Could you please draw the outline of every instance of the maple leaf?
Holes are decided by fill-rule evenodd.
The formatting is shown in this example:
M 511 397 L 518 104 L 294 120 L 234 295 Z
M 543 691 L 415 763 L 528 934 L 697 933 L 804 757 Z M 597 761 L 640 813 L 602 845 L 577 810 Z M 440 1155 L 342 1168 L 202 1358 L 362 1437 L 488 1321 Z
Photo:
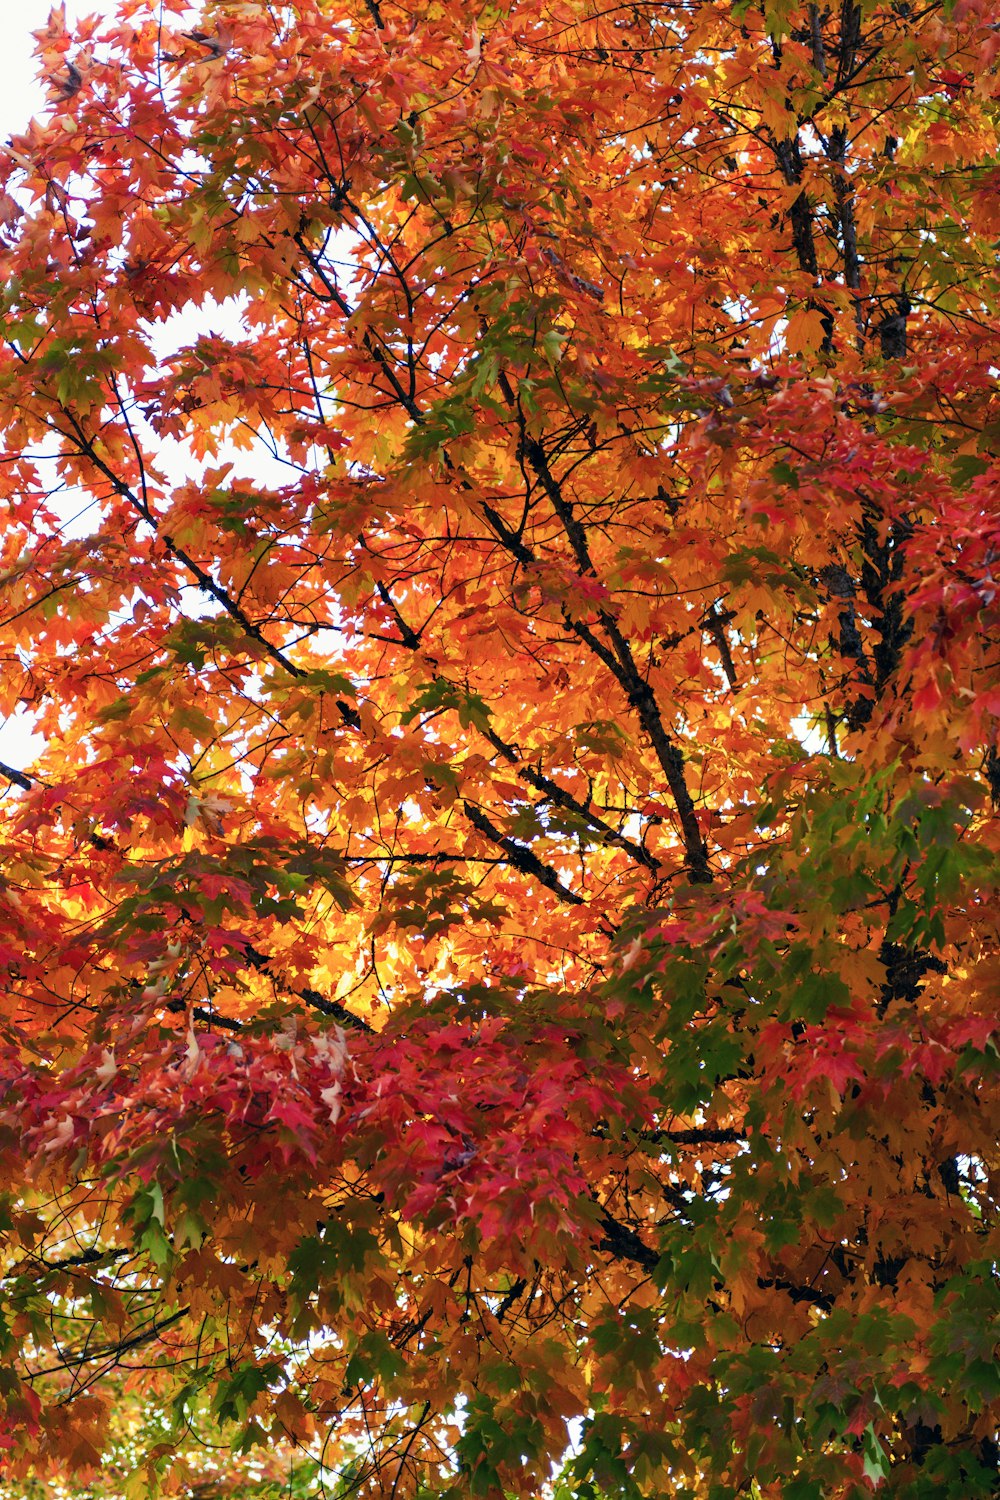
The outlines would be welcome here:
M 994 1494 L 998 1486 L 995 1315 L 1000 708 L 998 613 L 996 27 L 984 3 L 629 7 L 512 5 L 471 15 L 458 1 L 112 1 L 71 26 L 61 5 L 34 37 L 50 108 L 0 151 L 0 622 L 4 633 L 0 1053 L 4 1320 L 0 1322 L 0 1436 L 6 1486 L 134 1500 L 150 1492 L 321 1495 L 331 1475 L 358 1496 L 721 1495 Z

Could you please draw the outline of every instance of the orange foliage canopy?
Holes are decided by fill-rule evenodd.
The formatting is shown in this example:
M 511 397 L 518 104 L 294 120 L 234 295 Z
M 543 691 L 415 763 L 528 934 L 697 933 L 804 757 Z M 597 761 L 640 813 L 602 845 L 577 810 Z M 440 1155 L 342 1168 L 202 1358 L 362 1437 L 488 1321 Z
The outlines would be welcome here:
M 2 152 L 2 711 L 26 714 L 43 747 L 33 763 L 7 765 L 0 926 L 0 1153 L 4 1164 L 0 1439 L 12 1494 L 233 1495 L 861 1498 L 995 1495 L 998 1479 L 997 1279 L 1000 617 L 996 359 L 999 33 L 990 0 L 766 0 L 515 1 L 478 10 L 456 0 L 121 1 L 69 34 L 59 12 L 37 37 L 51 108 Z

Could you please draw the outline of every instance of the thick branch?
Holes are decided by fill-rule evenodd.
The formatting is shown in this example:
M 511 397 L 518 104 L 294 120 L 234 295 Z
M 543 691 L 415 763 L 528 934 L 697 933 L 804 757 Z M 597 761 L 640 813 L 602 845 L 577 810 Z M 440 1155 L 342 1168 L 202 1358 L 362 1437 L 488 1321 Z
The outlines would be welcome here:
M 350 1011 L 339 1002 L 330 1000 L 311 988 L 297 988 L 288 984 L 273 974 L 270 967 L 272 959 L 248 943 L 243 951 L 248 964 L 258 972 L 265 973 L 285 991 L 303 1000 L 313 1008 L 335 1019 L 344 1026 L 367 1033 L 372 1033 L 375 1029 L 362 1018 Z
M 492 745 L 512 764 L 516 765 L 518 776 L 544 795 L 545 800 L 579 817 L 600 834 L 604 843 L 624 850 L 637 862 L 654 871 L 660 868 L 660 862 L 643 847 L 621 834 L 583 803 L 535 768 L 524 764 L 514 747 L 506 744 L 492 728 L 487 727 L 484 732 Z
M 766 1278 L 758 1277 L 758 1286 L 762 1289 L 774 1289 L 783 1291 L 793 1303 L 805 1303 L 828 1312 L 835 1306 L 835 1300 L 832 1296 L 817 1291 L 811 1288 L 798 1285 L 779 1278 Z
M 124 1354 L 147 1343 L 189 1314 L 190 1308 L 183 1307 L 165 1318 L 114 1344 L 109 1344 L 96 1349 L 81 1351 L 75 1354 L 69 1354 L 56 1365 L 28 1373 L 25 1378 L 30 1382 L 41 1377 L 93 1363 L 111 1357 L 116 1364 Z
M 597 618 L 612 647 L 597 652 L 619 682 L 650 740 L 666 780 L 678 814 L 691 878 L 697 883 L 710 883 L 712 878 L 706 845 L 699 828 L 692 798 L 687 788 L 684 755 L 665 727 L 653 690 L 638 669 L 629 643 L 611 612 L 599 608 Z M 597 576 L 587 547 L 585 531 L 562 494 L 561 486 L 551 471 L 544 449 L 536 439 L 523 442 L 525 455 L 546 491 L 565 530 L 581 574 Z M 596 643 L 593 631 L 573 620 L 574 631 L 593 648 Z
M 467 817 L 476 829 L 505 852 L 511 865 L 523 873 L 532 876 L 566 903 L 576 905 L 586 904 L 582 898 L 563 884 L 553 870 L 541 862 L 528 847 L 501 833 L 480 809 L 465 802 L 463 806 Z
M 598 1248 L 609 1252 L 619 1259 L 631 1261 L 650 1271 L 655 1269 L 660 1259 L 659 1254 L 645 1243 L 634 1230 L 614 1219 L 609 1213 L 605 1212 L 600 1221 L 600 1226 L 604 1232 L 604 1237 L 600 1242 Z
M 4 776 L 10 782 L 25 790 L 31 790 L 33 784 L 32 779 L 22 772 L 15 769 L 0 760 L 0 775 Z

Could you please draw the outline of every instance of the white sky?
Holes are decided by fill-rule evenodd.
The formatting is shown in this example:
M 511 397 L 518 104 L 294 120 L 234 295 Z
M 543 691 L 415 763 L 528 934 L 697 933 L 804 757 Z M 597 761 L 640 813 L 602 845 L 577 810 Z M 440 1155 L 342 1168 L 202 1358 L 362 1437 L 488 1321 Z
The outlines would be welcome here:
M 44 93 L 35 75 L 33 31 L 45 25 L 52 9 L 52 0 L 0 0 L 0 142 L 23 129 L 31 117 L 44 109 Z M 43 747 L 39 737 L 31 732 L 31 717 L 23 710 L 19 709 L 4 721 L 0 718 L 0 759 L 17 769 L 27 766 Z M 114 0 L 64 0 L 68 24 L 85 14 L 111 15 L 115 7 Z M 0 797 L 12 790 L 0 775 Z
M 52 9 L 52 0 L 0 0 L 0 143 L 24 128 L 32 116 L 43 111 L 45 95 L 35 76 L 33 31 L 45 25 Z M 161 328 L 156 351 L 162 355 L 170 344 L 178 348 L 204 330 L 235 338 L 241 336 L 236 303 L 221 306 L 210 301 L 202 309 L 178 312 Z M 40 738 L 31 732 L 31 716 L 21 708 L 4 721 L 0 716 L 0 760 L 17 769 L 26 768 L 43 747 Z M 217 461 L 233 463 L 233 475 L 276 486 L 288 483 L 289 473 L 258 444 L 248 453 L 224 444 Z M 195 477 L 197 470 L 180 444 L 162 440 L 157 447 L 157 460 L 160 470 L 176 480 Z M 65 0 L 65 14 L 71 29 L 74 21 L 87 13 L 110 18 L 116 8 L 116 0 Z M 79 508 L 72 497 L 67 502 L 66 534 L 72 534 L 72 515 Z M 200 595 L 191 607 L 203 613 L 207 604 Z M 0 799 L 11 790 L 0 774 Z M 80 534 L 86 534 L 88 524 L 84 516 Z
M 35 79 L 35 66 L 32 59 L 34 44 L 31 32 L 45 24 L 52 7 L 48 0 L 9 0 L 0 18 L 0 142 L 23 128 L 42 105 L 43 95 Z M 41 749 L 41 743 L 30 731 L 26 716 L 19 711 L 0 726 L 0 757 L 19 770 Z M 76 0 L 67 0 L 67 19 L 102 7 L 99 0 L 85 7 Z M 0 795 L 6 787 L 0 778 Z
M 51 0 L 0 0 L 0 143 L 24 128 L 33 114 L 42 112 L 46 100 L 35 75 L 33 31 L 45 25 L 52 8 Z M 194 338 L 203 330 L 234 338 L 241 337 L 237 303 L 219 305 L 209 301 L 204 307 L 175 313 L 161 329 L 156 348 L 161 357 L 171 343 L 176 348 Z M 31 732 L 31 716 L 21 708 L 4 721 L 0 716 L 0 760 L 17 769 L 26 768 L 43 747 L 38 737 Z M 288 483 L 289 473 L 258 444 L 249 452 L 240 451 L 225 443 L 217 461 L 233 463 L 233 477 L 250 478 L 259 483 L 277 486 Z M 198 471 L 180 443 L 162 440 L 157 447 L 159 469 L 177 482 L 195 477 Z M 116 0 L 64 0 L 68 25 L 87 13 L 110 17 L 116 8 Z M 74 512 L 80 508 L 70 496 L 64 521 L 66 535 L 72 534 Z M 0 774 L 0 799 L 10 789 Z M 85 536 L 89 524 L 84 515 L 79 533 Z M 202 613 L 207 605 L 200 595 L 196 607 Z
M 34 81 L 34 66 L 31 56 L 34 45 L 31 32 L 45 24 L 52 7 L 50 0 L 6 0 L 0 21 L 0 139 L 23 127 L 41 105 L 42 95 Z M 85 13 L 111 14 L 112 3 L 104 3 L 100 0 L 66 0 L 66 14 L 69 21 Z

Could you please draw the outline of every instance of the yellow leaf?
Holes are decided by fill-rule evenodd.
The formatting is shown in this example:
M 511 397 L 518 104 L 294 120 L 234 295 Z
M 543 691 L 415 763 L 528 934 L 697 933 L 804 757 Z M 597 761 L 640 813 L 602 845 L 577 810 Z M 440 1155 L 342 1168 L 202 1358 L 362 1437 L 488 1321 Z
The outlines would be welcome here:
M 803 308 L 793 314 L 788 321 L 784 336 L 787 353 L 794 355 L 806 355 L 816 352 L 822 345 L 825 334 L 822 314 L 815 309 Z

